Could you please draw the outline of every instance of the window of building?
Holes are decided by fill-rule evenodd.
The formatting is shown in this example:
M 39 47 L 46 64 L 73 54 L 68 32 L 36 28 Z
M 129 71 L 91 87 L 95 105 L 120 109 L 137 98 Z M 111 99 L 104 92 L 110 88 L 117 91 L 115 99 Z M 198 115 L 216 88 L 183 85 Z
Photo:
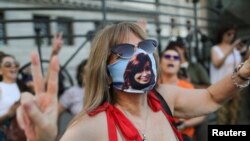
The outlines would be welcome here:
M 64 44 L 68 45 L 72 45 L 74 44 L 73 39 L 73 22 L 71 18 L 68 18 L 60 17 L 56 20 L 58 20 L 58 32 L 62 32 L 63 34 Z
M 3 37 L 6 37 L 6 33 L 5 24 L 3 21 L 5 18 L 4 17 L 4 13 L 0 11 L 0 45 L 8 44 L 7 43 L 7 39 Z
M 41 39 L 40 42 L 41 40 L 41 45 L 51 45 L 51 41 L 50 34 L 51 36 L 50 29 L 50 18 L 47 16 L 34 15 L 33 20 L 34 18 L 34 29 L 36 34 L 40 34 Z
M 101 29 L 99 28 L 103 28 L 100 26 L 102 26 L 102 22 L 100 21 L 96 21 L 94 22 L 95 30 Z
M 172 18 L 170 20 L 170 24 L 171 28 L 175 28 L 176 25 L 175 20 L 176 19 Z
M 189 32 L 191 28 L 191 22 L 192 21 L 188 20 L 186 22 L 186 27 Z

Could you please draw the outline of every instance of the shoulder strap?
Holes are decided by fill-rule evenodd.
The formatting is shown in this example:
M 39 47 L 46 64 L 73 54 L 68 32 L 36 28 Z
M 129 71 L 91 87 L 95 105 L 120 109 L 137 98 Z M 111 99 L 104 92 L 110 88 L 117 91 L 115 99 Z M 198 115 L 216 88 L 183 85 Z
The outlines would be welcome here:
M 171 116 L 173 119 L 173 115 L 167 103 L 164 99 L 161 94 L 154 89 L 154 91 L 153 89 L 155 95 L 159 100 L 161 105 L 165 111 L 167 115 L 168 113 L 169 117 L 168 115 L 169 118 Z M 175 133 L 177 136 L 179 140 L 179 141 L 183 141 L 183 139 L 182 135 L 178 129 L 177 128 L 177 124 L 174 123 L 174 121 L 172 121 L 173 128 Z
M 173 117 L 173 115 L 168 105 L 164 99 L 161 95 L 162 94 L 160 94 L 155 90 L 154 89 L 155 93 L 155 94 L 160 101 L 160 102 L 166 113 Z

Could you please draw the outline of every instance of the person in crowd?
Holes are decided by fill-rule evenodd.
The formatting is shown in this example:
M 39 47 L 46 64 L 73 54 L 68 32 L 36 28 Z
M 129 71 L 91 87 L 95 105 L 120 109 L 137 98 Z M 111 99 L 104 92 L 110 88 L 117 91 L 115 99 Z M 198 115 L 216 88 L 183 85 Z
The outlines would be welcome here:
M 65 111 L 68 110 L 72 115 L 76 115 L 81 112 L 83 107 L 84 91 L 84 85 L 83 81 L 84 77 L 84 68 L 87 62 L 87 60 L 82 60 L 84 61 L 81 61 L 77 68 L 76 78 L 77 82 L 77 85 L 69 88 L 62 94 L 59 100 L 59 112 L 60 114 Z
M 160 84 L 165 84 L 176 85 L 180 87 L 193 89 L 195 87 L 189 82 L 184 80 L 180 80 L 178 77 L 178 71 L 180 70 L 181 60 L 181 55 L 178 50 L 177 45 L 179 44 L 172 42 L 170 42 L 160 56 L 160 63 L 161 73 L 159 81 Z M 174 118 L 175 120 L 174 124 L 176 124 L 178 129 L 182 131 L 180 132 L 184 135 L 183 136 L 184 141 L 190 141 L 194 140 L 195 136 L 195 127 L 203 122 L 205 118 L 205 116 L 200 116 L 202 117 L 198 117 L 189 119 L 184 119 Z
M 207 88 L 210 84 L 211 86 L 210 79 L 208 73 L 204 67 L 199 63 L 198 62 L 194 62 L 188 61 L 188 57 L 187 48 L 184 41 L 181 37 L 177 37 L 176 41 L 170 42 L 169 45 L 171 46 L 175 46 L 178 50 L 180 54 L 181 67 L 180 68 L 178 75 L 179 78 L 183 80 L 186 80 L 192 83 L 192 86 L 193 84 L 195 88 Z M 209 121 L 208 120 L 209 115 L 203 122 L 195 126 L 195 131 L 194 135 L 197 141 L 206 141 L 207 139 L 207 126 Z
M 211 64 L 210 69 L 211 83 L 213 84 L 220 80 L 226 75 L 232 72 L 235 67 L 236 66 L 240 63 L 242 59 L 240 53 L 236 48 L 239 43 L 240 43 L 240 39 L 236 40 L 235 41 L 236 35 L 236 29 L 235 25 L 231 24 L 225 24 L 227 25 L 222 25 L 218 31 L 218 35 L 216 44 L 212 47 L 211 52 Z
M 91 52 L 86 66 L 85 87 L 84 107 L 81 113 L 77 115 L 60 140 L 63 141 L 75 140 L 73 141 L 84 140 L 94 141 L 99 139 L 112 141 L 131 140 L 141 141 L 144 140 L 164 141 L 168 140 L 177 141 L 182 141 L 181 135 L 171 122 L 173 120 L 169 113 L 164 112 L 158 98 L 154 95 L 158 92 L 166 102 L 174 116 L 181 118 L 190 118 L 208 114 L 217 110 L 229 99 L 235 94 L 233 92 L 245 86 L 249 83 L 250 71 L 250 58 L 242 66 L 238 66 L 235 72 L 224 77 L 222 80 L 206 89 L 186 89 L 171 85 L 162 84 L 146 87 L 140 90 L 134 87 L 135 92 L 127 92 L 122 89 L 113 86 L 113 81 L 118 79 L 125 84 L 124 74 L 127 65 L 131 59 L 142 53 L 147 54 L 152 62 L 152 69 L 155 77 L 149 78 L 157 80 L 158 59 L 156 51 L 157 45 L 152 42 L 143 42 L 148 38 L 147 35 L 141 27 L 134 23 L 126 22 L 122 22 L 117 24 L 109 25 L 98 32 L 92 42 Z M 48 82 L 45 86 L 41 73 L 38 54 L 33 52 L 31 56 L 32 62 L 32 70 L 36 95 L 34 96 L 28 93 L 23 93 L 21 104 L 18 109 L 18 117 L 19 125 L 24 129 L 29 141 L 52 141 L 56 138 L 57 130 L 58 102 L 57 96 L 58 84 L 59 61 L 57 56 L 53 56 L 49 70 Z M 117 71 L 120 75 L 113 74 Z M 128 44 L 125 46 L 121 46 L 121 44 Z
M 174 47 L 175 45 L 180 53 L 181 63 L 181 67 L 179 73 L 179 77 L 183 79 L 185 79 L 191 82 L 195 87 L 196 88 L 205 88 L 209 86 L 210 85 L 210 81 L 208 73 L 204 67 L 199 63 L 198 62 L 194 62 L 188 61 L 187 49 L 183 40 L 181 37 L 177 37 L 177 40 L 174 42 L 170 42 L 171 45 L 172 43 Z
M 211 51 L 211 60 L 210 71 L 211 83 L 214 84 L 220 80 L 225 76 L 233 72 L 234 68 L 241 63 L 242 59 L 240 53 L 236 47 L 240 43 L 240 39 L 236 40 L 235 41 L 236 35 L 236 28 L 234 24 L 230 24 L 226 23 L 228 24 L 223 24 L 218 31 L 217 42 L 212 48 Z M 238 112 L 240 100 L 240 95 L 235 95 L 231 100 L 216 113 L 215 118 L 216 121 L 212 121 L 210 122 L 215 122 L 219 124 L 234 124 L 237 122 Z
M 22 130 L 16 131 L 18 130 L 16 129 L 10 130 L 10 127 L 12 123 L 16 122 L 16 110 L 20 103 L 19 103 L 22 91 L 29 91 L 29 90 L 21 81 L 17 79 L 19 64 L 13 55 L 4 54 L 1 58 L 0 61 L 0 72 L 2 76 L 2 80 L 0 83 L 0 140 L 2 141 L 9 140 L 7 141 L 12 141 L 10 133 L 15 132 L 15 136 L 19 138 L 20 141 L 25 141 L 26 139 L 24 132 Z

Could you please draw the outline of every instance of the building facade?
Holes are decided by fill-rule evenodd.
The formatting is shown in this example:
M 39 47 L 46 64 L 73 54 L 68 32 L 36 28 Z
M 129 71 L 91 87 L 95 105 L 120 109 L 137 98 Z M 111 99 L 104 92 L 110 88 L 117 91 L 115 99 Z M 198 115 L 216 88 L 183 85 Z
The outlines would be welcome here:
M 47 60 L 49 57 L 51 49 L 51 40 L 54 33 L 59 32 L 63 32 L 64 36 L 64 46 L 59 55 L 60 63 L 62 66 L 66 64 L 66 68 L 69 72 L 70 76 L 74 77 L 76 65 L 83 59 L 88 58 L 90 47 L 89 35 L 97 30 L 104 23 L 106 24 L 121 21 L 136 21 L 143 18 L 148 22 L 148 31 L 149 37 L 158 40 L 160 44 L 159 51 L 163 50 L 168 42 L 178 36 L 185 37 L 198 29 L 206 35 L 208 31 L 208 23 L 212 20 L 207 18 L 207 12 L 205 8 L 201 8 L 206 6 L 206 1 L 201 0 L 196 4 L 190 0 L 134 0 L 98 0 L 94 1 L 90 0 L 0 0 L 0 50 L 13 55 L 20 61 L 21 65 L 24 65 L 30 61 L 30 54 L 31 50 L 38 50 L 38 46 L 41 50 L 41 55 L 42 59 Z M 190 45 L 193 49 L 189 50 L 194 53 L 195 46 L 201 47 L 201 44 L 197 44 L 193 39 Z M 196 36 L 197 40 L 199 40 L 200 36 Z M 72 57 L 73 53 L 76 56 Z M 195 55 L 193 60 L 196 60 Z

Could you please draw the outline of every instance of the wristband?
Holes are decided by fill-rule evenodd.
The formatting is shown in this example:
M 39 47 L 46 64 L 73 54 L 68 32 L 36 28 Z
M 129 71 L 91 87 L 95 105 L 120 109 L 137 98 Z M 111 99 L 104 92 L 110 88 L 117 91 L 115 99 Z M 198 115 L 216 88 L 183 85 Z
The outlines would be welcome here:
M 234 85 L 238 88 L 243 88 L 248 86 L 250 82 L 250 79 L 248 78 L 246 78 L 242 76 L 238 73 L 239 71 L 242 67 L 244 63 L 239 64 L 236 68 L 235 68 L 231 78 L 232 78 L 233 82 Z M 239 80 L 240 78 L 243 82 L 240 82 Z M 237 79 L 238 77 L 239 79 Z

